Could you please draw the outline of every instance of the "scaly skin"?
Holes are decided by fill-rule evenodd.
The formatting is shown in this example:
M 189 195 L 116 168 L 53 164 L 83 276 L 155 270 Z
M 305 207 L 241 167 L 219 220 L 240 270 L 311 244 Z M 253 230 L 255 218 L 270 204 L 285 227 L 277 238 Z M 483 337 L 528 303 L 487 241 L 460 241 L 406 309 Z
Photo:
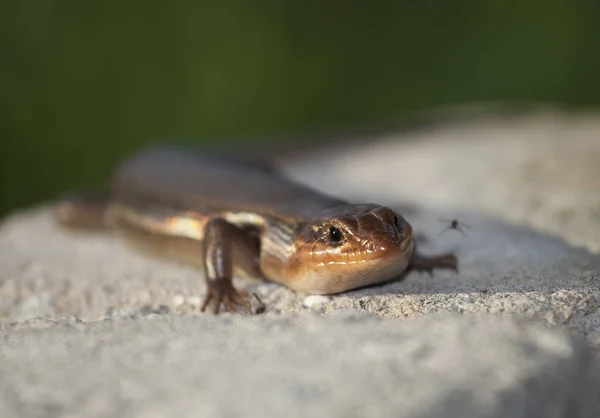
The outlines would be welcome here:
M 120 166 L 116 171 L 109 192 L 103 197 L 66 199 L 58 205 L 59 220 L 69 227 L 113 227 L 157 254 L 202 266 L 208 290 L 201 310 L 212 304 L 212 311 L 218 313 L 223 306 L 227 311 L 250 310 L 250 295 L 233 287 L 232 278 L 237 272 L 277 282 L 297 291 L 312 294 L 334 294 L 392 280 L 413 269 L 430 272 L 435 268 L 457 269 L 457 259 L 452 253 L 426 258 L 415 253 L 412 227 L 401 215 L 384 206 L 373 204 L 353 204 L 318 192 L 284 177 L 267 165 L 210 158 L 179 149 L 155 149 L 142 152 Z

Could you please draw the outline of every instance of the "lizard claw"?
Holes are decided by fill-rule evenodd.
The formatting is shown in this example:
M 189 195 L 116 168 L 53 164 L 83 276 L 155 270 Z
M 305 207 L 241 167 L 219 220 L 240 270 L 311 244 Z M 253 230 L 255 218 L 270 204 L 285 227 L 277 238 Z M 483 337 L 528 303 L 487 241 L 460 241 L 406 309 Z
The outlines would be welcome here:
M 232 283 L 223 280 L 211 282 L 208 288 L 201 309 L 203 313 L 212 301 L 213 314 L 218 314 L 222 305 L 225 307 L 226 311 L 233 312 L 237 312 L 241 308 L 247 312 L 252 313 L 251 305 L 250 305 L 248 292 L 236 290 Z
M 458 273 L 458 261 L 456 256 L 451 253 L 443 254 L 438 256 L 430 257 L 415 256 L 411 263 L 410 269 L 420 272 L 428 273 L 433 278 L 433 269 L 448 269 Z
M 255 298 L 259 304 L 255 312 L 257 314 L 261 314 L 265 312 L 266 308 L 266 306 L 258 296 L 256 293 L 252 293 L 252 294 Z
M 417 268 L 416 270 L 421 273 L 426 273 L 431 277 L 433 277 L 433 268 L 429 267 L 425 268 Z

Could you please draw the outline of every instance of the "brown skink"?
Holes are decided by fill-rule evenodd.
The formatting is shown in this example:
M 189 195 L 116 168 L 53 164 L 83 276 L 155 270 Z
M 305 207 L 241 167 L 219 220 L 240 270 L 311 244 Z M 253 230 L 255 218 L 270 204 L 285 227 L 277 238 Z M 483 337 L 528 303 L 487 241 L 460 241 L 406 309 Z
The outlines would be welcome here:
M 204 268 L 207 290 L 202 307 L 202 312 L 212 303 L 213 312 L 218 313 L 222 305 L 229 311 L 250 308 L 248 292 L 235 289 L 231 278 L 236 274 L 264 278 L 307 294 L 334 294 L 391 280 L 413 269 L 430 271 L 435 268 L 457 269 L 457 259 L 453 253 L 424 258 L 415 252 L 412 227 L 403 217 L 388 207 L 375 204 L 352 204 L 343 200 L 325 195 L 285 177 L 267 164 L 228 160 L 206 156 L 176 147 L 144 150 L 118 167 L 113 177 L 107 196 L 99 199 L 85 198 L 65 200 L 58 207 L 59 220 L 68 225 L 115 228 L 145 243 L 164 243 L 168 241 L 177 245 L 163 246 L 163 254 Z

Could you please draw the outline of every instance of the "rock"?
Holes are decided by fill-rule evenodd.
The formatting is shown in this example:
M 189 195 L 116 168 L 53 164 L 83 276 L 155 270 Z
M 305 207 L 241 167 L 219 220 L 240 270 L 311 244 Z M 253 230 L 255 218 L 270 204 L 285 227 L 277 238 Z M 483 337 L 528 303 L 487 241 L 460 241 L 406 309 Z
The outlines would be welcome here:
M 72 320 L 36 320 L 5 327 L 0 331 L 0 401 L 4 418 L 23 416 L 109 416 L 150 417 L 162 416 L 197 417 L 245 416 L 250 417 L 280 416 L 299 417 L 313 416 L 444 417 L 594 417 L 600 404 L 593 359 L 582 343 L 567 334 L 540 325 L 493 317 L 433 316 L 416 320 L 383 320 L 366 315 L 323 318 L 315 314 L 283 315 L 267 314 L 261 317 L 165 316 L 152 315 L 140 320 L 103 321 L 85 324 Z
M 155 259 L 133 250 L 117 236 L 106 234 L 73 234 L 56 226 L 47 207 L 31 208 L 0 222 L 0 408 L 3 417 L 22 416 L 237 416 L 305 416 L 315 413 L 326 416 L 488 417 L 497 416 L 592 417 L 597 412 L 600 400 L 597 388 L 600 335 L 600 196 L 597 191 L 600 124 L 597 118 L 576 118 L 547 113 L 536 117 L 436 126 L 353 149 L 336 148 L 334 158 L 324 151 L 291 161 L 279 161 L 290 174 L 326 192 L 354 200 L 389 204 L 404 215 L 419 234 L 418 249 L 425 254 L 453 251 L 458 255 L 460 273 L 437 271 L 432 277 L 414 272 L 402 281 L 325 298 L 300 295 L 274 283 L 250 283 L 250 287 L 267 306 L 267 313 L 258 317 L 197 315 L 205 288 L 199 269 Z M 449 229 L 441 218 L 454 218 L 470 226 L 465 235 Z
M 436 271 L 433 277 L 417 272 L 412 273 L 403 281 L 333 296 L 307 308 L 303 296 L 276 284 L 259 284 L 261 299 L 272 312 L 290 313 L 310 309 L 326 314 L 342 308 L 358 309 L 387 318 L 408 318 L 444 311 L 459 313 L 495 313 L 540 319 L 550 325 L 566 326 L 584 335 L 594 350 L 600 350 L 600 257 L 582 248 L 573 247 L 562 239 L 472 213 L 459 214 L 471 228 L 466 237 L 452 230 L 440 235 L 445 225 L 438 220 L 444 213 L 426 210 L 405 214 L 408 220 L 430 240 L 420 243 L 421 251 L 428 254 L 451 251 L 458 254 L 460 273 Z M 53 317 L 73 315 L 83 320 L 95 320 L 126 315 L 144 315 L 163 306 L 178 314 L 197 312 L 205 290 L 201 271 L 194 268 L 147 257 L 145 253 L 133 251 L 118 236 L 74 235 L 57 227 L 45 208 L 22 214 L 6 222 L 0 233 L 1 270 L 0 309 L 4 320 L 27 320 L 38 316 Z
M 330 297 L 321 295 L 310 295 L 303 300 L 303 306 L 310 308 L 312 307 L 316 307 L 324 303 L 328 303 L 331 299 Z
M 600 350 L 600 257 L 581 248 L 573 247 L 562 239 L 542 234 L 527 228 L 515 226 L 470 213 L 460 215 L 472 228 L 466 237 L 453 230 L 438 236 L 443 227 L 437 220 L 444 213 L 429 211 L 408 216 L 411 223 L 432 240 L 421 244 L 421 251 L 428 254 L 455 251 L 460 261 L 459 273 L 436 271 L 432 277 L 423 273 L 411 273 L 404 281 L 338 295 L 329 303 L 321 306 L 321 312 L 326 313 L 339 308 L 361 309 L 388 318 L 408 318 L 440 312 L 502 314 L 541 320 L 550 325 L 567 327 L 585 336 L 594 350 Z

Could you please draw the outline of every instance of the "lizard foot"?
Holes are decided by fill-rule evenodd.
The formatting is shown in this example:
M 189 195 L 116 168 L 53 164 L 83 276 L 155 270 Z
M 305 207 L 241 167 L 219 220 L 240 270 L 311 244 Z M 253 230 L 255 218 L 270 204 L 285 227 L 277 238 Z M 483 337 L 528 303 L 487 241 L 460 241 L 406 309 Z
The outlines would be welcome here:
M 426 257 L 415 255 L 411 261 L 409 269 L 421 272 L 425 272 L 432 276 L 433 276 L 433 270 L 437 268 L 454 270 L 458 274 L 458 260 L 454 253 L 448 253 L 437 256 Z
M 221 280 L 217 281 L 214 281 L 209 284 L 206 295 L 201 308 L 203 313 L 211 302 L 212 302 L 213 313 L 218 314 L 222 305 L 225 307 L 226 311 L 233 312 L 237 312 L 241 309 L 252 314 L 252 310 L 248 293 L 244 291 L 238 291 L 230 281 Z

